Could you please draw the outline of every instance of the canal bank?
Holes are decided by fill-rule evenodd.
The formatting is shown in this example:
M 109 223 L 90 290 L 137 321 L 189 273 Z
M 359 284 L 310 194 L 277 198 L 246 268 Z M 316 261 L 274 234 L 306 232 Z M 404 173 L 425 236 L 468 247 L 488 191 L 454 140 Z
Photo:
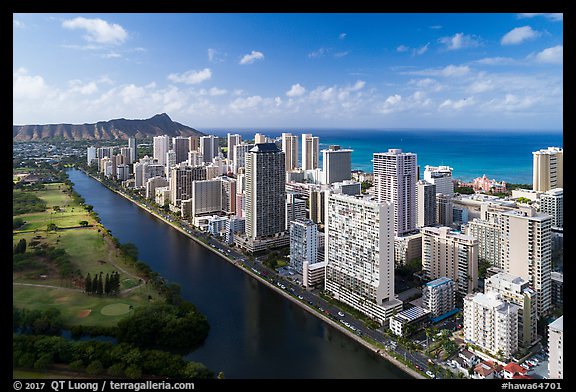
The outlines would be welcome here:
M 332 327 L 349 338 L 360 344 L 379 357 L 389 362 L 402 371 L 415 378 L 425 378 L 420 374 L 394 358 L 388 353 L 371 344 L 336 322 L 327 317 L 290 294 L 276 286 L 237 261 L 227 256 L 203 241 L 188 232 L 174 223 L 161 216 L 146 206 L 133 199 L 128 195 L 116 190 L 106 187 L 102 182 L 95 178 L 88 175 L 91 178 L 97 181 L 107 189 L 112 191 L 116 194 L 147 212 L 164 223 L 166 223 L 188 238 L 193 239 L 196 244 L 200 244 L 205 250 L 210 250 L 212 254 L 217 254 L 219 258 L 223 258 L 232 265 L 236 266 L 252 278 L 263 284 L 268 288 L 272 289 L 287 299 L 293 304 L 304 310 L 309 314 L 314 316 L 322 322 Z

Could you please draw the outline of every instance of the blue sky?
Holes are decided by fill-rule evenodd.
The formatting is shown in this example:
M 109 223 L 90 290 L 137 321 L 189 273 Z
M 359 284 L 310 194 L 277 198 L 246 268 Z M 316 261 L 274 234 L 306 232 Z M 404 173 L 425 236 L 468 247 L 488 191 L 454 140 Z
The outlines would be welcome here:
M 463 128 L 561 130 L 563 111 L 563 14 L 509 14 L 505 13 L 437 14 L 357 14 L 94 14 L 13 14 L 13 124 L 80 123 L 120 118 L 147 118 L 164 111 L 174 120 L 196 128 L 349 128 Z

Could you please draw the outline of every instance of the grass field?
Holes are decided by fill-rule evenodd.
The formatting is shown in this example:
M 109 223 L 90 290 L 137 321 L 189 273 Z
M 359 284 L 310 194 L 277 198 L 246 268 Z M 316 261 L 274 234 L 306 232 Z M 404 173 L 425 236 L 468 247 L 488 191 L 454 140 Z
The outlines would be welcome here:
M 78 205 L 64 192 L 65 185 L 61 183 L 46 184 L 46 189 L 34 193 L 39 197 L 45 200 L 49 208 L 44 212 L 18 215 L 28 222 L 23 230 L 13 231 L 13 244 L 18 243 L 23 237 L 28 243 L 27 253 L 32 251 L 30 244 L 34 241 L 65 249 L 70 256 L 75 269 L 84 277 L 89 273 L 93 276 L 101 272 L 105 275 L 114 271 L 120 272 L 121 291 L 139 285 L 139 275 L 133 267 L 127 264 L 124 258 L 109 239 L 104 237 L 105 229 L 92 218 L 83 208 Z M 13 285 L 13 302 L 15 306 L 30 309 L 45 309 L 51 307 L 59 309 L 67 326 L 76 325 L 95 325 L 112 326 L 127 315 L 126 308 L 130 306 L 134 308 L 148 305 L 150 295 L 153 301 L 163 301 L 156 291 L 143 284 L 128 293 L 124 293 L 117 297 L 102 297 L 89 295 L 81 291 L 65 289 L 72 286 L 72 281 L 65 282 L 57 275 L 57 270 L 53 269 L 48 276 L 42 277 L 33 271 L 13 272 L 13 282 L 40 285 L 58 286 L 62 288 Z M 52 221 L 59 227 L 75 227 L 70 229 L 46 232 L 46 225 Z M 80 220 L 87 220 L 93 227 L 77 227 Z M 64 212 L 54 212 L 52 207 L 57 204 Z M 80 317 L 82 312 L 91 309 L 89 316 Z M 105 315 L 101 312 L 106 306 Z M 123 271 L 114 266 L 122 267 Z
M 40 287 L 21 286 L 13 285 L 13 304 L 19 308 L 43 310 L 54 308 L 60 310 L 65 326 L 75 325 L 100 326 L 114 326 L 120 320 L 129 316 L 129 312 L 124 312 L 131 304 L 134 309 L 152 303 L 163 302 L 163 299 L 159 297 L 156 291 L 146 285 L 140 287 L 126 294 L 115 297 L 89 295 L 79 291 Z M 83 310 L 92 310 L 87 317 L 81 317 Z M 152 300 L 148 302 L 148 295 L 152 296 Z

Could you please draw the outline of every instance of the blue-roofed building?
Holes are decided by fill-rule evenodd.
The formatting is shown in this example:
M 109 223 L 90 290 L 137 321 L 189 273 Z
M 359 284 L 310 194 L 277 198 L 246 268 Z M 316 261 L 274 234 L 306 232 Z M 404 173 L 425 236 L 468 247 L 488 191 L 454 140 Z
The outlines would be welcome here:
M 455 283 L 451 278 L 445 277 L 441 277 L 427 283 L 423 286 L 422 297 L 422 306 L 429 311 L 431 319 L 438 321 L 443 318 L 447 317 L 452 314 L 456 308 L 455 297 Z

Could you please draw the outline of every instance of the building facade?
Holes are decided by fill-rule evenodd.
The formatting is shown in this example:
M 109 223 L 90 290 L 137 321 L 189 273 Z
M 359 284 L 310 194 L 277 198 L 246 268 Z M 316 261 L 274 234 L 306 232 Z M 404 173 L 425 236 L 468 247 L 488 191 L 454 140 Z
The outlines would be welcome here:
M 563 350 L 563 315 L 548 325 L 548 350 L 549 354 L 548 363 L 548 379 L 563 379 L 563 357 L 564 359 Z
M 456 308 L 455 297 L 455 293 L 456 291 L 454 281 L 451 279 L 446 277 L 442 277 L 424 284 L 422 291 L 422 306 L 430 312 L 430 317 L 435 318 L 439 318 L 451 312 Z
M 436 224 L 436 185 L 420 179 L 416 184 L 417 188 L 417 193 L 416 197 L 417 201 L 417 227 L 419 228 L 428 226 L 432 226 Z
M 153 158 L 157 160 L 158 164 L 162 165 L 166 165 L 166 154 L 170 149 L 170 139 L 168 135 L 163 135 L 159 136 L 153 136 Z
M 285 154 L 285 165 L 286 171 L 294 170 L 298 168 L 298 155 L 299 151 L 298 146 L 298 137 L 289 133 L 282 133 L 282 150 Z
M 432 166 L 426 165 L 423 178 L 427 182 L 436 186 L 436 192 L 451 195 L 454 193 L 454 186 L 453 182 L 452 175 L 453 168 L 446 166 Z
M 313 170 L 319 168 L 319 138 L 314 136 L 311 134 L 302 134 L 302 166 L 301 164 L 303 170 Z
M 323 162 L 323 173 L 324 179 L 323 183 L 330 184 L 351 179 L 351 159 L 352 149 L 342 149 L 337 145 L 331 145 L 328 149 L 322 150 Z
M 290 266 L 300 273 L 303 273 L 303 264 L 306 263 L 310 265 L 317 263 L 318 233 L 317 226 L 313 221 L 308 219 L 298 219 L 290 222 Z
M 540 211 L 549 215 L 552 216 L 552 228 L 563 229 L 563 188 L 555 188 L 545 192 L 540 195 L 539 201 Z
M 556 188 L 563 188 L 563 149 L 558 147 L 548 147 L 548 148 L 533 152 L 533 190 L 544 192 Z

